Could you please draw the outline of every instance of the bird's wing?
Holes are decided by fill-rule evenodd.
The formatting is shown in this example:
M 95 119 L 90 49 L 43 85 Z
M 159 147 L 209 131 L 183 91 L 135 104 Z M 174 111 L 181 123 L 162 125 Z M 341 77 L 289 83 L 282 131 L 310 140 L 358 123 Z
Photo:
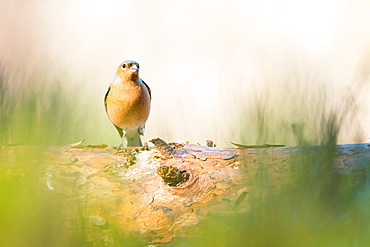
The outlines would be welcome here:
M 140 135 L 144 135 L 145 128 L 145 124 L 143 125 L 138 128 L 138 131 Z
M 113 124 L 119 133 L 119 134 L 122 139 L 123 133 L 123 129 L 122 129 L 114 124 Z
M 149 86 L 144 82 L 145 81 L 141 79 L 141 81 L 146 87 L 149 93 L 150 98 L 151 100 L 151 90 Z
M 107 112 L 107 98 L 110 90 L 110 86 L 108 85 L 104 99 L 104 103 L 106 112 Z
M 138 130 L 138 131 L 140 135 L 144 135 L 145 128 L 145 124 L 141 126 L 140 126 Z M 151 100 L 151 91 L 150 87 L 146 84 L 144 80 L 140 79 L 143 84 L 144 84 L 148 91 L 150 98 Z
M 108 114 L 107 107 L 107 98 L 110 91 L 110 86 L 108 86 L 107 89 L 104 100 L 105 109 Z M 113 124 L 119 133 L 119 134 L 122 138 L 123 134 L 123 129 L 122 129 L 114 124 Z

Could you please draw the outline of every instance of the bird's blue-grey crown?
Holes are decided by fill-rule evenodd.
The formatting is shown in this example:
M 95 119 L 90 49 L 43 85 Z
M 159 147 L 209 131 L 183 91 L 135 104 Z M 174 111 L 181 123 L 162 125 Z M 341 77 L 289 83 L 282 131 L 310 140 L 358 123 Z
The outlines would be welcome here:
M 125 63 L 132 65 L 133 64 L 139 64 L 139 63 L 133 60 L 126 60 L 122 62 Z

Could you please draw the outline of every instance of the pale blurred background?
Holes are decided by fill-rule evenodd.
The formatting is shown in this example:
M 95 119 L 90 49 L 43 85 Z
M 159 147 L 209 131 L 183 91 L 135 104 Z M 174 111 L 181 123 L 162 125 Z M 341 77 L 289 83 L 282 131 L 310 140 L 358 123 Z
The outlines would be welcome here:
M 138 61 L 141 66 L 140 75 L 152 89 L 152 110 L 147 125 L 144 140 L 159 137 L 169 141 L 202 143 L 211 138 L 218 146 L 231 146 L 230 141 L 252 144 L 270 143 L 292 145 L 309 145 L 326 143 L 321 138 L 324 123 L 331 123 L 333 117 L 339 132 L 338 143 L 368 142 L 370 135 L 370 5 L 369 1 L 319 0 L 295 0 L 223 1 L 217 0 L 157 1 L 81 0 L 45 1 L 0 0 L 0 56 L 2 77 L 0 81 L 1 133 L 0 143 L 42 143 L 65 144 L 85 139 L 85 143 L 117 145 L 120 138 L 106 116 L 103 104 L 105 90 L 121 61 L 128 59 Z

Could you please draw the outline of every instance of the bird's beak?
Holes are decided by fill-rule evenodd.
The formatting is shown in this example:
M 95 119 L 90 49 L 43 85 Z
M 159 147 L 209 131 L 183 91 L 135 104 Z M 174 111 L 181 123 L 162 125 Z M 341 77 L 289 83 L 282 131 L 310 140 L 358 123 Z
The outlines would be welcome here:
M 131 69 L 130 67 L 130 72 L 136 72 L 140 69 L 136 66 L 138 65 L 132 65 Z

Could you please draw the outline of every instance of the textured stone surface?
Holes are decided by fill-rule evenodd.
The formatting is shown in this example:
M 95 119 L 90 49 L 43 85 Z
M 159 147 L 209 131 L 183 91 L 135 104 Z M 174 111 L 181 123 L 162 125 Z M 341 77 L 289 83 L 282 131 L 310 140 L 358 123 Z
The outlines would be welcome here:
M 316 155 L 324 147 L 278 147 L 262 149 L 239 149 L 201 146 L 189 144 L 175 145 L 171 157 L 165 157 L 157 150 L 141 151 L 131 148 L 118 152 L 114 149 L 107 149 L 102 146 L 83 146 L 78 143 L 62 147 L 1 146 L 1 161 L 10 165 L 0 168 L 4 172 L 17 172 L 21 174 L 27 171 L 20 170 L 14 165 L 21 155 L 25 157 L 30 154 L 39 154 L 41 161 L 30 159 L 34 162 L 41 164 L 39 168 L 40 183 L 43 188 L 51 193 L 60 195 L 65 198 L 62 206 L 66 225 L 73 232 L 76 228 L 76 221 L 80 223 L 88 240 L 105 239 L 107 245 L 115 245 L 108 239 L 111 230 L 144 236 L 148 243 L 168 243 L 176 237 L 185 237 L 197 232 L 197 224 L 209 215 L 234 215 L 248 212 L 248 194 L 252 189 L 250 181 L 256 175 L 258 166 L 267 166 L 268 180 L 278 188 L 290 166 Z M 370 162 L 370 147 L 366 144 L 336 146 L 335 154 L 335 166 L 339 173 L 358 172 L 359 178 Z M 175 186 L 168 186 L 156 172 L 159 166 L 172 167 L 189 174 L 189 179 Z

